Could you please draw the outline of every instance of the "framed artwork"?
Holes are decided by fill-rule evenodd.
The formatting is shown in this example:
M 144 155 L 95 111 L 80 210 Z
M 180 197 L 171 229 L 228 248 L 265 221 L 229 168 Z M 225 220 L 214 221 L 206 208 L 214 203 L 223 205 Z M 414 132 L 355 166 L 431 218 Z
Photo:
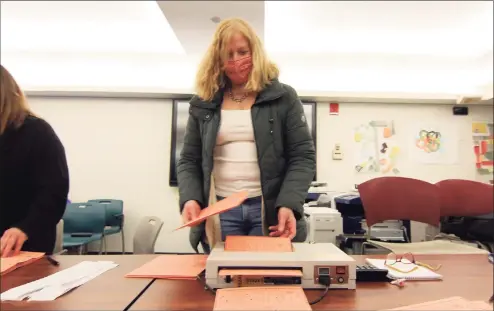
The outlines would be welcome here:
M 171 139 L 169 183 L 170 186 L 178 186 L 176 166 L 183 147 L 186 126 L 189 114 L 189 100 L 183 99 L 176 100 L 173 100 L 171 130 Z M 306 118 L 315 146 L 317 146 L 316 139 L 316 102 L 308 102 L 302 101 Z M 316 180 L 315 176 L 314 180 Z

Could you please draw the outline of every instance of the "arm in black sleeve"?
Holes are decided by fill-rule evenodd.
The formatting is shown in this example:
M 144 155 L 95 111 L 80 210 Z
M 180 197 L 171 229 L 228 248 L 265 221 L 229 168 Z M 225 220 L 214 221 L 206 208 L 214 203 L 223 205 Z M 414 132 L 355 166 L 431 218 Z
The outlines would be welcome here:
M 202 143 L 200 135 L 199 125 L 197 119 L 193 114 L 189 113 L 184 140 L 184 144 L 181 153 L 180 158 L 177 164 L 177 175 L 179 191 L 179 196 L 180 212 L 182 212 L 185 203 L 190 200 L 194 200 L 198 202 L 201 207 L 204 207 L 203 184 L 202 171 L 201 162 L 202 164 Z
M 66 207 L 69 188 L 69 174 L 64 147 L 54 131 L 47 123 L 46 126 L 38 131 L 38 139 L 35 146 L 33 156 L 33 185 L 35 193 L 34 199 L 30 205 L 29 212 L 27 217 L 14 226 L 22 230 L 29 238 L 52 228 L 54 228 L 63 216 Z
M 302 104 L 294 90 L 294 98 L 288 111 L 285 123 L 285 131 L 284 135 L 285 143 L 285 151 L 287 159 L 287 168 L 283 183 L 276 202 L 276 208 L 285 207 L 292 209 L 296 218 L 299 219 L 303 216 L 303 205 L 307 196 L 308 190 L 315 175 L 316 163 L 316 158 L 314 144 L 306 120 Z

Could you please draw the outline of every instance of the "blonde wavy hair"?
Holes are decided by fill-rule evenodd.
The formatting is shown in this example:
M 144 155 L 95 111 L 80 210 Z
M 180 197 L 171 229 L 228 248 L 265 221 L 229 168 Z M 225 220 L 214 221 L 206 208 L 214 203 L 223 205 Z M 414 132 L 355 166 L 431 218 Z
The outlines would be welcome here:
M 218 25 L 212 41 L 202 61 L 199 66 L 197 73 L 195 86 L 197 95 L 204 100 L 210 101 L 221 88 L 225 87 L 227 79 L 224 73 L 223 63 L 228 54 L 227 47 L 233 36 L 239 33 L 244 36 L 249 43 L 251 52 L 253 65 L 245 90 L 249 92 L 258 92 L 265 88 L 271 81 L 279 76 L 279 70 L 277 66 L 269 60 L 264 49 L 263 44 L 250 25 L 244 20 L 237 18 L 232 18 L 223 21 Z
M 9 125 L 11 125 L 17 128 L 21 126 L 27 116 L 32 113 L 28 107 L 25 95 L 11 74 L 1 65 L 0 76 L 0 136 L 4 133 Z

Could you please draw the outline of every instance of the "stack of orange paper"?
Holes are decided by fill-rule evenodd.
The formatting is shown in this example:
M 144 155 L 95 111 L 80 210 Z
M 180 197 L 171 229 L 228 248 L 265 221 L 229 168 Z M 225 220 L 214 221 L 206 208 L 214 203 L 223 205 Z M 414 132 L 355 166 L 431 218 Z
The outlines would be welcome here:
M 164 279 L 187 280 L 195 280 L 198 275 L 205 269 L 206 263 L 207 255 L 161 255 L 126 275 L 129 278 L 151 278 Z
M 237 251 L 260 252 L 292 252 L 293 250 L 290 238 L 278 237 L 256 236 L 227 236 L 225 242 L 224 251 Z
M 312 310 L 304 293 L 301 287 L 239 287 L 237 288 L 219 289 L 217 291 L 213 310 L 218 311 L 251 310 L 280 310 L 307 311 Z
M 10 257 L 1 258 L 0 264 L 1 270 L 1 274 L 2 276 L 18 268 L 31 264 L 31 263 L 40 259 L 45 255 L 45 253 L 35 252 L 20 252 L 18 255 Z

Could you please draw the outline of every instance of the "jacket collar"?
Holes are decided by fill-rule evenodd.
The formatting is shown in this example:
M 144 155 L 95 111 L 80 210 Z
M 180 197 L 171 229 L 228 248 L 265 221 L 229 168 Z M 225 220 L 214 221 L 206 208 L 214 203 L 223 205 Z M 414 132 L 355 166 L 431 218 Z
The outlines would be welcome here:
M 255 103 L 255 105 L 267 102 L 282 97 L 286 92 L 286 91 L 282 84 L 277 79 L 273 79 L 270 84 L 265 87 L 257 96 Z M 224 96 L 224 92 L 226 91 L 226 87 L 219 90 L 215 95 L 211 101 L 206 101 L 196 96 L 193 97 L 190 103 L 193 106 L 209 109 L 216 109 L 220 107 Z

